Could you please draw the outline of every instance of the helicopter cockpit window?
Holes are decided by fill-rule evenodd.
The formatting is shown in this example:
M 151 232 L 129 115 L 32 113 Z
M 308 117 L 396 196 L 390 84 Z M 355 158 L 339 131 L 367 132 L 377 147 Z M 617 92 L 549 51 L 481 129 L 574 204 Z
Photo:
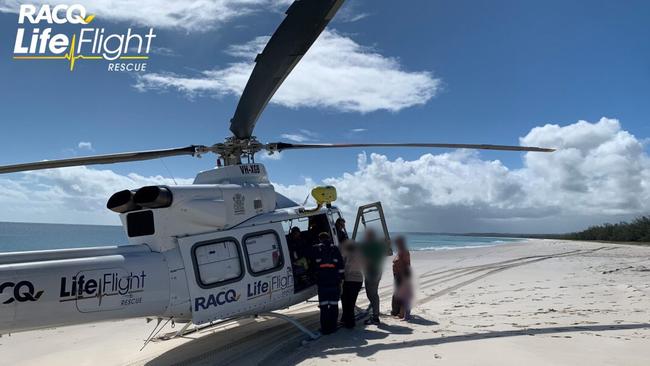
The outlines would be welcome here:
M 248 235 L 243 240 L 249 268 L 252 274 L 257 275 L 273 271 L 283 266 L 283 259 L 280 241 L 278 235 L 273 231 L 269 231 L 263 233 Z
M 200 243 L 196 245 L 193 250 L 195 268 L 199 282 L 202 287 L 212 287 L 236 280 L 243 276 L 241 257 L 237 242 L 233 239 L 227 239 L 214 242 Z

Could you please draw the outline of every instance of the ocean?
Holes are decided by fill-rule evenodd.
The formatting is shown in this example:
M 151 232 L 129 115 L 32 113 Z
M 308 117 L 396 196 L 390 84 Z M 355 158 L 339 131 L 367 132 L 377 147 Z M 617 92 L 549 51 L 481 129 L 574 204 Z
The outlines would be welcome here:
M 0 222 L 0 252 L 26 251 L 52 249 L 73 248 L 128 244 L 127 238 L 121 226 L 80 225 L 26 223 L 16 223 Z
M 17 223 L 0 222 L 0 252 L 7 252 L 86 247 L 110 245 L 124 245 L 128 243 L 127 238 L 121 226 L 82 225 Z M 472 248 L 496 245 L 523 240 L 514 238 L 449 235 L 425 233 L 393 233 L 392 236 L 401 235 L 405 236 L 408 245 L 411 250 L 447 250 L 465 248 Z
M 474 248 L 499 245 L 516 242 L 520 242 L 526 239 L 518 238 L 459 235 L 440 234 L 428 233 L 395 233 L 390 235 L 393 238 L 400 235 L 405 237 L 409 249 L 418 251 L 423 250 L 448 250 L 468 248 Z

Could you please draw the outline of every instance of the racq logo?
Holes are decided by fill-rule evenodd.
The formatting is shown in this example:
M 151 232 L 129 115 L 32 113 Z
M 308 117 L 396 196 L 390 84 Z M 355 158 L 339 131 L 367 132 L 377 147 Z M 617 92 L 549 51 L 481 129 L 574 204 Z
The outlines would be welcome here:
M 108 71 L 146 71 L 147 62 L 151 48 L 152 41 L 156 36 L 151 27 L 146 34 L 139 34 L 130 28 L 124 33 L 115 33 L 109 34 L 105 29 L 87 26 L 95 19 L 95 14 L 88 14 L 84 6 L 79 4 L 70 5 L 62 4 L 52 6 L 45 4 L 38 7 L 30 4 L 22 4 L 19 10 L 18 24 L 13 55 L 14 60 L 64 60 L 68 62 L 70 71 L 74 70 L 75 65 L 78 60 L 103 60 L 108 61 Z M 56 33 L 50 25 L 62 25 L 71 24 L 82 26 L 79 31 L 72 34 Z
M 207 297 L 196 297 L 194 305 L 194 311 L 206 310 L 212 307 L 215 307 L 238 301 L 240 297 L 240 293 L 238 295 L 234 289 L 230 289 L 228 290 L 222 291 L 215 294 L 211 294 Z
M 25 302 L 29 301 L 34 302 L 40 298 L 44 292 L 43 290 L 36 291 L 34 285 L 29 281 L 21 281 L 16 283 L 12 282 L 5 282 L 0 285 L 0 295 L 6 292 L 11 294 L 11 296 L 1 304 L 10 304 L 14 302 Z M 8 290 L 13 288 L 13 291 Z

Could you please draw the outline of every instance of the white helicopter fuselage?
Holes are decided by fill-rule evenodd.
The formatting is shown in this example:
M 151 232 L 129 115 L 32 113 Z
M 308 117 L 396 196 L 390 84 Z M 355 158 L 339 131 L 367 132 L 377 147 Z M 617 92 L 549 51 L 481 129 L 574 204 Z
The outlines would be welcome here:
M 245 164 L 215 169 L 199 173 L 193 185 L 149 187 L 116 193 L 109 202 L 109 208 L 119 212 L 130 245 L 120 246 L 10 253 L 0 254 L 0 334 L 50 327 L 137 317 L 162 317 L 197 324 L 234 317 L 258 314 L 287 307 L 306 300 L 316 294 L 316 286 L 303 275 L 298 278 L 292 260 L 295 256 L 288 244 L 286 234 L 289 227 L 307 224 L 313 230 L 330 232 L 337 245 L 333 221 L 340 216 L 334 207 L 308 211 L 275 192 L 262 164 Z

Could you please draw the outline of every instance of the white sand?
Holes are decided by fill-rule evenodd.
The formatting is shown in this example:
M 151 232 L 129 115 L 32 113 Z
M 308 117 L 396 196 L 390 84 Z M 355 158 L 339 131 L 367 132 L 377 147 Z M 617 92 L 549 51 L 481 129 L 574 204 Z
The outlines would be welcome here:
M 138 351 L 154 325 L 141 319 L 21 333 L 0 339 L 0 365 L 162 365 L 179 363 L 200 365 L 301 364 L 444 365 L 650 365 L 650 247 L 539 240 L 475 249 L 412 253 L 415 274 L 418 278 L 417 306 L 414 310 L 414 321 L 407 323 L 385 316 L 381 326 L 360 326 L 352 331 L 344 329 L 303 346 L 304 335 L 282 321 L 271 319 L 247 319 L 228 323 L 181 338 L 152 342 L 142 351 Z M 312 330 L 318 329 L 318 316 L 315 303 L 303 303 L 284 311 L 297 317 Z M 382 283 L 382 311 L 388 312 L 392 280 L 387 272 Z M 365 307 L 367 301 L 362 292 L 360 304 Z M 172 332 L 168 326 L 162 333 Z

